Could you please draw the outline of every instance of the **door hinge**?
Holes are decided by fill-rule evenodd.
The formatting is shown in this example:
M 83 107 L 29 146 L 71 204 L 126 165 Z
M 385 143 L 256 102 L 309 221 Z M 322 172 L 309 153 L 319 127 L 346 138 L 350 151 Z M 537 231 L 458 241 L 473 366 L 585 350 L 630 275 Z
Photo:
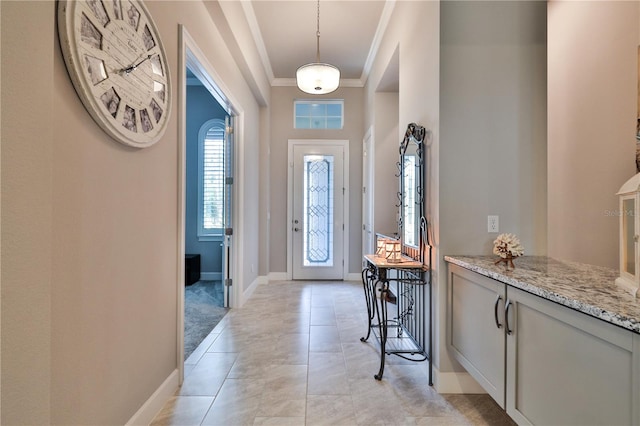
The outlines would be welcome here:
M 231 287 L 232 285 L 232 279 L 225 279 L 225 282 L 224 283 L 226 287 Z
M 233 185 L 233 177 L 226 177 L 225 180 L 225 184 L 229 185 Z
M 234 130 L 235 129 L 231 126 L 228 126 L 226 130 L 228 134 L 233 134 Z
M 233 229 L 231 228 L 225 228 L 225 235 L 233 235 Z

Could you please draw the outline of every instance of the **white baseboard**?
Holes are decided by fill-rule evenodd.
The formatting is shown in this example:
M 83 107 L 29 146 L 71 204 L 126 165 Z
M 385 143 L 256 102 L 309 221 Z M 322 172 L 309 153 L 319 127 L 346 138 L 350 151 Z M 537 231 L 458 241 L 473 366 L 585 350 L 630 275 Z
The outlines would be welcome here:
M 434 387 L 439 394 L 483 394 L 486 392 L 468 372 L 440 372 L 437 368 L 433 367 L 433 371 Z
M 224 278 L 223 277 L 221 272 L 201 272 L 200 276 L 200 280 L 207 281 L 220 281 Z
M 179 386 L 179 373 L 176 368 L 168 377 L 131 418 L 125 425 L 130 426 L 144 426 L 149 425 L 165 404 L 174 393 Z
M 285 272 L 270 272 L 268 275 L 268 281 L 285 281 L 289 278 L 287 278 L 287 273 Z
M 239 299 L 241 299 L 238 307 L 242 307 L 245 303 L 251 296 L 260 283 L 261 280 L 260 277 L 257 277 L 244 292 L 243 291 Z
M 270 272 L 267 277 L 264 277 L 269 281 L 284 281 L 288 280 L 286 272 Z M 348 273 L 344 280 L 347 281 L 359 281 L 362 279 L 360 273 Z
M 361 273 L 348 273 L 347 278 L 346 276 L 345 281 L 360 281 L 362 280 L 362 276 Z

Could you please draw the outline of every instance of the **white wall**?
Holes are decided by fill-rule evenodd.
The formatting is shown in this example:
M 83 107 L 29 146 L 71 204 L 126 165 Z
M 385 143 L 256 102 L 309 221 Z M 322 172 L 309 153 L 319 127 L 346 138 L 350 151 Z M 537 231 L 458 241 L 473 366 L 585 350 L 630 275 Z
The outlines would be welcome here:
M 2 110 L 2 344 L 2 424 L 124 424 L 177 368 L 177 286 L 179 265 L 178 216 L 178 23 L 183 23 L 238 104 L 243 117 L 237 154 L 244 167 L 237 174 L 245 189 L 237 197 L 245 207 L 236 224 L 236 241 L 242 241 L 240 272 L 235 281 L 245 287 L 258 277 L 249 266 L 258 264 L 255 236 L 259 234 L 258 206 L 260 122 L 258 104 L 201 2 L 166 1 L 146 3 L 162 35 L 173 81 L 173 111 L 165 137 L 151 147 L 140 150 L 126 147 L 109 138 L 92 120 L 73 89 L 60 52 L 55 29 L 55 1 L 2 3 L 2 78 L 13 83 L 1 91 Z
M 618 211 L 618 199 L 615 194 L 626 180 L 635 174 L 635 130 L 638 91 L 637 52 L 639 41 L 639 3 L 623 1 L 594 2 L 586 1 L 552 1 L 548 8 L 549 39 L 548 66 L 549 85 L 548 90 L 548 186 L 549 256 L 614 268 L 618 268 L 618 216 L 610 213 Z
M 440 99 L 439 214 L 439 233 L 437 237 L 440 255 L 458 254 L 492 254 L 492 242 L 497 235 L 487 233 L 487 215 L 499 215 L 501 232 L 515 233 L 520 239 L 527 255 L 546 254 L 546 3 L 536 1 L 501 1 L 493 2 L 461 1 L 441 3 Z M 437 306 L 436 358 L 440 373 L 458 369 L 446 352 L 445 319 L 446 294 L 446 274 L 439 274 Z M 446 268 L 440 256 L 440 268 Z

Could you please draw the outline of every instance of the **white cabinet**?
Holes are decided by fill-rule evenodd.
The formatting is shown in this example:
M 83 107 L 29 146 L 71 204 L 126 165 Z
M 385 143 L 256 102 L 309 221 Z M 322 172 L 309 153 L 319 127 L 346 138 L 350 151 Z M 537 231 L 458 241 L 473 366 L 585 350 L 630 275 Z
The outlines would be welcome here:
M 474 377 L 502 408 L 504 408 L 505 376 L 504 304 L 506 298 L 505 285 L 494 280 L 479 275 L 456 266 L 450 265 L 449 293 L 450 299 L 448 316 L 450 349 L 463 367 Z
M 506 372 L 507 386 L 507 412 L 518 424 L 607 425 L 625 425 L 638 424 L 637 414 L 634 415 L 633 381 L 639 377 L 635 368 L 633 345 L 634 337 L 632 332 L 509 286 L 507 292 L 508 302 L 511 306 L 508 311 L 508 323 L 512 331 L 506 338 L 507 356 Z
M 637 334 L 457 266 L 449 264 L 449 347 L 453 355 L 518 424 L 557 425 L 623 425 L 640 424 L 640 393 L 638 389 L 640 378 L 640 340 Z

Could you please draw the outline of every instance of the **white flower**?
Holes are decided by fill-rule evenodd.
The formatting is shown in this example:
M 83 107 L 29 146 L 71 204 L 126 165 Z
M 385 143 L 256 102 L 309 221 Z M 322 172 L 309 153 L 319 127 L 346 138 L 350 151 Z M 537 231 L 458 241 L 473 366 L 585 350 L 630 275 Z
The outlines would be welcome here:
M 503 258 L 513 257 L 514 258 L 524 255 L 524 249 L 521 245 L 519 239 L 513 234 L 500 234 L 494 242 L 494 246 L 493 253 Z

